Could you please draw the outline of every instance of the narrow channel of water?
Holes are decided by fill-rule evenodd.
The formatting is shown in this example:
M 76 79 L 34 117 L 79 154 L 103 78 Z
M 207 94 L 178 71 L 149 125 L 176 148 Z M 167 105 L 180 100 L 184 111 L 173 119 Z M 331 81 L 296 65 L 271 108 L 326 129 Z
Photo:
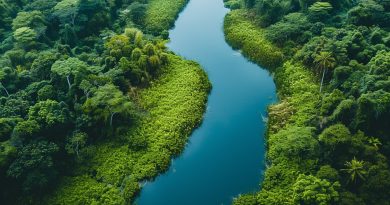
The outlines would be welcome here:
M 264 157 L 265 153 L 264 138 L 265 124 L 262 120 L 262 115 L 266 117 L 266 106 L 276 100 L 275 87 L 273 80 L 267 71 L 248 61 L 238 52 L 233 50 L 225 41 L 223 30 L 223 20 L 228 11 L 223 5 L 223 0 L 191 0 L 176 22 L 175 28 L 170 31 L 171 41 L 168 46 L 171 50 L 187 59 L 199 62 L 206 71 L 213 86 L 202 125 L 191 135 L 188 146 L 180 157 L 174 160 L 168 172 L 160 176 L 156 180 L 145 185 L 137 201 L 137 205 L 230 205 L 233 198 L 241 193 L 247 193 L 257 190 L 264 170 Z

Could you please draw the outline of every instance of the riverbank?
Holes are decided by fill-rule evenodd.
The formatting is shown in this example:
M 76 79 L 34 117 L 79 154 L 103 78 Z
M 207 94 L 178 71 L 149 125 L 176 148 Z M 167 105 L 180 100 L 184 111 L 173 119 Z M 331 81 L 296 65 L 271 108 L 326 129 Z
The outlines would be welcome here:
M 206 74 L 198 63 L 180 58 L 173 53 L 168 56 L 168 64 L 162 68 L 158 77 L 146 88 L 129 92 L 129 95 L 137 96 L 139 106 L 144 112 L 131 128 L 119 130 L 117 136 L 100 142 L 88 148 L 88 152 L 95 154 L 83 164 L 77 167 L 72 176 L 63 177 L 55 192 L 45 199 L 45 204 L 128 204 L 132 202 L 139 192 L 144 181 L 151 180 L 169 168 L 172 158 L 179 155 L 183 150 L 192 131 L 201 123 L 211 85 Z M 153 0 L 147 7 L 145 19 L 145 30 L 157 35 L 173 26 L 175 20 L 188 1 L 167 1 Z
M 53 195 L 48 199 L 47 204 L 125 204 L 132 201 L 141 188 L 140 183 L 145 180 L 150 180 L 168 169 L 172 157 L 178 155 L 184 148 L 188 138 L 193 129 L 198 126 L 202 119 L 209 90 L 211 86 L 204 72 L 197 63 L 191 61 L 183 60 L 176 56 L 170 54 L 169 59 L 170 64 L 163 68 L 163 74 L 147 88 L 139 92 L 140 105 L 146 113 L 127 133 L 114 139 L 99 143 L 92 148 L 96 153 L 87 166 L 82 166 L 76 176 L 65 177 Z
M 174 26 L 174 23 L 178 16 L 181 11 L 182 11 L 189 1 L 190 0 L 152 0 L 148 5 L 146 12 L 145 23 L 144 23 L 146 31 L 151 33 L 155 35 L 159 35 L 163 31 L 167 32 L 168 29 Z
M 232 45 L 233 48 L 242 50 L 243 54 L 253 61 L 268 68 L 274 75 L 274 79 L 276 83 L 279 103 L 269 106 L 269 114 L 268 127 L 266 136 L 267 140 L 267 155 L 268 167 L 265 173 L 263 182 L 260 183 L 262 188 L 260 192 L 254 195 L 244 195 L 235 200 L 234 204 L 282 204 L 286 201 L 272 201 L 277 198 L 271 196 L 284 195 L 280 199 L 287 198 L 291 198 L 291 187 L 298 175 L 305 172 L 308 168 L 297 162 L 287 160 L 283 161 L 276 161 L 284 153 L 277 153 L 283 150 L 280 144 L 286 129 L 290 129 L 296 127 L 306 127 L 314 126 L 319 100 L 318 86 L 315 76 L 307 70 L 298 62 L 294 62 L 289 59 L 284 59 L 283 49 L 276 46 L 266 39 L 265 35 L 263 30 L 257 26 L 245 10 L 232 10 L 226 17 L 224 28 L 227 42 Z

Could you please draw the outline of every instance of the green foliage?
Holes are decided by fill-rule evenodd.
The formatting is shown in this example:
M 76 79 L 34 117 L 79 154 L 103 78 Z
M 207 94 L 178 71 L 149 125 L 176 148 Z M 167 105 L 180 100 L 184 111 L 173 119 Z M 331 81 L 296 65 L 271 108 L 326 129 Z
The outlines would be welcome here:
M 127 14 L 134 23 L 141 25 L 143 24 L 144 19 L 146 11 L 146 5 L 144 4 L 142 4 L 136 1 L 137 2 L 134 2 L 128 7 L 129 13 Z
M 13 21 L 12 24 L 12 29 L 15 31 L 20 28 L 24 27 L 28 27 L 34 29 L 36 33 L 40 36 L 40 35 L 44 35 L 46 31 L 46 23 L 43 15 L 42 12 L 38 11 L 33 11 L 29 12 L 19 12 L 17 16 Z
M 8 139 L 9 139 L 10 136 L 14 128 L 18 121 L 22 120 L 18 118 L 0 118 L 0 141 L 4 141 Z
M 38 99 L 39 101 L 43 101 L 51 99 L 55 99 L 56 97 L 56 95 L 54 87 L 51 85 L 47 85 L 43 87 L 38 91 L 37 95 L 38 93 Z
M 382 142 L 388 142 L 390 132 L 386 116 L 390 116 L 388 107 L 389 79 L 389 53 L 388 34 L 389 6 L 388 1 L 374 0 L 351 1 L 345 0 L 340 1 L 332 0 L 323 1 L 309 0 L 264 0 L 242 1 L 246 9 L 233 11 L 225 17 L 225 31 L 227 40 L 235 49 L 241 49 L 246 56 L 261 65 L 269 62 L 269 52 L 261 52 L 264 47 L 275 46 L 269 43 L 258 44 L 259 39 L 273 42 L 284 55 L 282 67 L 280 63 L 272 71 L 277 85 L 280 102 L 269 107 L 268 133 L 268 160 L 271 164 L 266 171 L 261 191 L 257 195 L 257 204 L 386 204 L 389 200 L 387 188 L 389 180 L 385 179 L 389 172 L 388 163 L 389 146 Z M 309 148 L 314 139 L 316 143 L 315 155 L 305 154 L 303 158 L 296 154 L 297 148 Z M 300 134 L 309 127 L 313 127 L 312 134 Z M 319 133 L 318 142 L 314 136 Z
M 326 71 L 335 67 L 335 59 L 330 52 L 323 51 L 316 55 L 313 62 L 317 68 L 317 69 L 322 70 L 322 75 L 320 87 L 320 93 L 321 93 L 325 75 Z
M 53 155 L 59 151 L 59 147 L 55 144 L 44 141 L 40 141 L 29 144 L 18 151 L 17 158 L 10 166 L 7 172 L 8 175 L 22 181 L 23 185 L 23 189 L 28 192 L 38 192 L 45 191 L 41 188 L 46 188 L 50 182 L 51 184 L 58 173 L 54 170 Z
M 293 6 L 293 2 L 289 0 L 276 0 L 278 1 L 270 0 L 258 0 L 257 2 L 256 9 L 258 14 L 260 14 L 261 24 L 263 26 L 267 26 L 276 22 L 280 20 L 283 15 L 288 13 L 292 10 Z
M 114 205 L 124 205 L 125 202 L 120 192 L 117 188 L 113 186 L 108 184 L 100 183 L 87 175 L 82 175 L 75 177 L 66 177 L 61 181 L 62 187 L 73 187 L 73 189 L 60 189 L 63 193 L 63 195 L 53 195 L 56 196 L 48 200 L 47 204 L 96 204 L 101 205 L 105 204 Z
M 65 147 L 65 148 L 69 154 L 76 154 L 77 157 L 80 157 L 80 151 L 86 146 L 86 142 L 88 138 L 88 136 L 86 133 L 78 132 L 76 133 L 74 133 L 73 136 L 70 137 L 66 146 Z
M 281 51 L 270 43 L 264 36 L 265 36 L 264 32 L 260 29 L 256 28 L 256 26 L 246 18 L 244 12 L 241 10 L 236 10 L 231 12 L 226 16 L 224 24 L 224 29 L 226 36 L 226 40 L 230 43 L 233 48 L 242 50 L 244 54 L 254 61 L 269 68 L 275 68 L 282 64 L 283 55 Z
M 5 142 L 0 142 L 0 168 L 3 168 L 7 166 L 15 158 L 17 151 L 15 147 L 9 142 L 11 141 L 3 141 Z
M 340 90 L 336 89 L 329 93 L 324 94 L 321 105 L 321 109 L 320 111 L 321 115 L 326 115 L 324 116 L 330 115 L 332 111 L 336 109 L 336 108 L 342 100 L 346 99 L 345 98 L 343 94 Z
M 324 179 L 329 181 L 330 182 L 334 182 L 339 181 L 340 177 L 338 171 L 330 166 L 331 165 L 323 165 L 325 166 L 321 166 L 319 170 L 317 171 L 316 176 L 317 177 L 320 179 Z
M 30 72 L 33 78 L 37 79 L 38 81 L 43 80 L 48 80 L 50 77 L 50 73 L 52 64 L 57 60 L 57 57 L 54 53 L 50 52 L 41 52 L 39 56 L 33 61 L 30 70 Z
M 147 7 L 144 26 L 146 30 L 150 33 L 157 35 L 161 33 L 164 30 L 168 29 L 172 27 L 176 18 L 177 18 L 178 14 L 184 7 L 187 4 L 188 0 L 151 0 Z
M 314 4 L 310 6 L 308 10 L 309 12 L 309 17 L 314 21 L 325 21 L 328 16 L 329 18 L 329 15 L 333 8 L 331 4 L 328 2 L 315 2 Z
M 279 45 L 285 44 L 286 41 L 291 40 L 296 41 L 302 43 L 307 41 L 309 37 L 305 31 L 311 27 L 311 23 L 308 21 L 306 16 L 302 13 L 292 13 L 287 15 L 280 21 L 274 24 L 267 28 L 266 33 L 266 37 Z
M 239 198 L 235 198 L 233 201 L 233 205 L 256 205 L 257 203 L 257 199 L 256 195 L 244 194 L 246 195 L 240 195 Z
M 174 57 L 166 51 L 165 42 L 158 37 L 150 35 L 144 36 L 143 32 L 151 33 L 162 29 L 161 37 L 168 38 L 167 32 L 179 12 L 188 1 L 134 1 L 56 0 L 12 1 L 0 0 L 0 162 L 1 166 L 0 173 L 0 201 L 7 204 L 59 204 L 128 204 L 140 191 L 139 181 L 153 178 L 159 173 L 168 169 L 171 157 L 181 152 L 188 136 L 201 119 L 209 85 L 206 75 L 194 64 Z M 146 107 L 143 93 L 155 86 L 154 83 L 161 82 L 156 79 L 171 75 L 168 85 L 161 90 L 156 90 L 157 100 L 170 99 L 158 104 L 158 108 Z M 148 111 L 166 108 L 172 106 L 177 110 L 164 114 L 167 118 L 151 117 Z M 153 118 L 176 124 L 160 127 L 161 123 Z M 168 134 L 155 142 L 150 142 L 160 133 Z M 50 196 L 49 190 L 56 190 L 54 196 Z M 152 20 L 153 24 L 146 24 L 146 20 Z M 42 158 L 41 164 L 34 158 Z M 68 190 L 68 185 L 77 188 Z M 6 170 L 10 170 L 10 176 L 6 175 Z M 43 149 L 40 157 L 38 149 Z M 112 123 L 116 126 L 104 126 Z M 177 116 L 184 116 L 176 121 Z M 170 59 L 176 63 L 170 64 Z
M 340 186 L 339 182 L 331 183 L 326 180 L 316 178 L 315 176 L 309 175 L 304 175 L 300 174 L 296 182 L 293 186 L 293 199 L 296 204 L 311 205 L 322 205 L 333 204 L 339 200 L 339 195 L 338 190 Z
M 284 160 L 289 161 L 298 161 L 308 159 L 315 159 L 318 155 L 318 151 L 319 145 L 317 140 L 313 136 L 313 128 L 288 127 L 287 129 L 279 131 L 277 134 L 271 135 L 269 137 L 268 143 L 270 144 L 268 152 L 268 157 L 273 161 L 271 162 L 277 163 Z
M 35 120 L 26 120 L 28 121 L 23 121 L 18 123 L 13 130 L 12 136 L 16 138 L 22 139 L 26 139 L 30 140 L 39 137 L 37 136 L 36 136 L 39 132 L 41 128 L 40 124 Z
M 19 43 L 19 45 L 23 47 L 27 47 L 32 45 L 34 44 L 38 34 L 32 29 L 28 27 L 23 27 L 16 29 L 13 36 L 14 36 L 15 40 Z
M 360 161 L 355 158 L 352 159 L 352 160 L 345 163 L 346 168 L 341 170 L 346 172 L 350 175 L 350 179 L 349 181 L 353 183 L 356 183 L 356 181 L 361 180 L 365 180 L 365 176 L 367 173 L 364 167 L 364 161 Z
M 85 112 L 89 113 L 97 119 L 101 119 L 109 123 L 110 126 L 112 126 L 113 118 L 115 114 L 122 116 L 131 116 L 134 112 L 134 106 L 131 100 L 121 92 L 118 88 L 111 84 L 106 84 L 106 85 L 99 87 L 91 98 L 88 99 L 83 106 Z
M 51 197 L 47 200 L 47 204 L 70 203 L 89 203 L 91 199 L 96 203 L 106 204 L 115 202 L 121 204 L 132 200 L 140 188 L 138 183 L 146 179 L 152 179 L 161 172 L 167 170 L 172 156 L 178 155 L 182 150 L 192 129 L 200 123 L 210 87 L 206 74 L 202 71 L 196 63 L 182 60 L 176 56 L 168 55 L 170 63 L 162 68 L 162 75 L 148 88 L 141 90 L 139 96 L 140 105 L 147 113 L 136 120 L 131 128 L 117 140 L 107 140 L 100 143 L 95 146 L 90 166 L 83 168 L 96 170 L 96 177 L 86 176 L 84 172 L 74 177 L 64 179 Z M 111 190 L 106 195 L 112 197 L 112 201 L 104 201 L 99 196 L 105 190 Z M 127 190 L 122 196 L 119 190 Z
M 297 64 L 293 64 L 290 62 L 286 62 L 283 67 L 276 70 L 275 77 L 278 88 L 278 94 L 283 97 L 283 104 L 288 106 L 271 106 L 269 115 L 272 122 L 272 130 L 278 130 L 289 124 L 293 124 L 299 126 L 306 126 L 308 125 L 315 126 L 316 119 L 317 107 L 319 105 L 318 86 L 315 82 L 313 75 L 301 65 Z
M 390 133 L 390 129 L 387 124 L 387 120 L 390 113 L 390 93 L 382 90 L 379 90 L 374 92 L 370 92 L 361 96 L 358 100 L 357 121 L 357 126 L 363 130 L 369 133 L 375 134 Z
M 226 7 L 232 10 L 236 9 L 240 9 L 241 7 L 241 1 L 239 0 L 224 0 L 225 4 Z
M 387 10 L 386 12 L 384 8 L 384 7 L 373 0 L 365 0 L 360 2 L 359 3 L 359 4 L 353 8 L 348 12 L 349 20 L 350 21 L 354 24 L 359 25 L 369 26 L 377 24 L 382 25 L 386 25 L 390 17 Z
M 51 68 L 51 72 L 52 72 L 63 78 L 66 78 L 68 84 L 68 88 L 70 89 L 72 84 L 71 81 L 71 77 L 74 77 L 76 81 L 81 75 L 86 74 L 89 68 L 85 62 L 81 61 L 77 58 L 69 58 L 66 60 L 58 60 L 53 64 Z
M 41 101 L 35 104 L 34 106 L 30 107 L 28 114 L 29 118 L 29 120 L 35 120 L 42 125 L 48 128 L 52 128 L 67 123 L 70 116 L 69 115 L 69 111 L 67 107 L 64 103 L 60 103 L 56 101 L 51 100 L 47 100 L 45 101 Z

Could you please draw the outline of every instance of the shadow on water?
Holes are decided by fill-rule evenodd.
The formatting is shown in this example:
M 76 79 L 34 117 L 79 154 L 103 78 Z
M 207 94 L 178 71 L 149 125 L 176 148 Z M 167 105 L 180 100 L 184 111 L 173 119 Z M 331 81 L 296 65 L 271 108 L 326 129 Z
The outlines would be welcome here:
M 241 193 L 246 193 L 258 190 L 264 167 L 264 137 L 265 125 L 261 117 L 266 115 L 266 106 L 276 101 L 275 86 L 272 78 L 267 71 L 248 61 L 238 52 L 233 50 L 225 41 L 223 30 L 223 20 L 228 11 L 223 5 L 223 0 L 191 0 L 179 17 L 170 33 L 171 41 L 168 46 L 174 52 L 188 59 L 198 61 L 206 71 L 213 86 L 213 89 L 209 96 L 207 108 L 202 125 L 192 133 L 188 145 L 182 155 L 173 161 L 169 170 L 154 181 L 146 184 L 136 202 L 139 205 L 230 205 L 233 198 Z

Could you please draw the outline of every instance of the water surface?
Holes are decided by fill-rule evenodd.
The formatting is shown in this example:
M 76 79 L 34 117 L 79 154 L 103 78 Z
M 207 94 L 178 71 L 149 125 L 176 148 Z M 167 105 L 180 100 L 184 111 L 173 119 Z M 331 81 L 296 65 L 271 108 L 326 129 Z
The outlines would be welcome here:
M 248 61 L 238 52 L 233 50 L 225 41 L 223 30 L 223 20 L 228 11 L 223 5 L 223 0 L 191 0 L 179 17 L 170 33 L 171 41 L 168 46 L 171 50 L 187 59 L 199 62 L 206 71 L 213 86 L 212 91 L 209 96 L 207 108 L 202 125 L 194 131 L 184 152 L 179 158 L 174 159 L 168 172 L 160 176 L 153 182 L 148 182 L 143 188 L 137 201 L 137 205 L 212 205 L 231 204 L 232 198 L 242 193 L 246 193 L 258 190 L 260 181 L 264 170 L 264 138 L 265 124 L 262 120 L 262 115 L 266 116 L 266 107 L 276 99 L 274 82 L 267 71 Z

